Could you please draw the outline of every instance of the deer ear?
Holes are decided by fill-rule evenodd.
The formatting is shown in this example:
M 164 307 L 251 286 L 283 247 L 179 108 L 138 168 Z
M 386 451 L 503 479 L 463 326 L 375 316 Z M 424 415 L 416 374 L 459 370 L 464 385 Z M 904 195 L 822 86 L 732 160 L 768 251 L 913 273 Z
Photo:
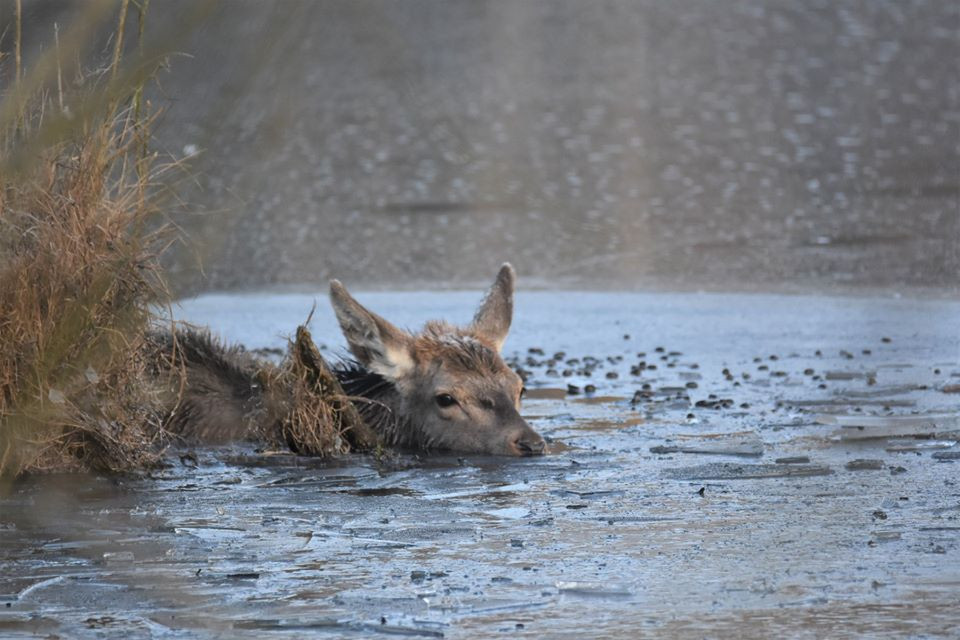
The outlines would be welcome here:
M 515 272 L 512 266 L 508 263 L 504 263 L 501 267 L 496 279 L 481 303 L 474 317 L 470 328 L 495 345 L 496 349 L 500 350 L 508 334 L 512 319 Z
M 412 355 L 412 337 L 358 303 L 338 280 L 330 280 L 330 299 L 343 333 L 353 354 L 361 364 L 390 380 L 397 380 L 413 370 L 414 362 Z

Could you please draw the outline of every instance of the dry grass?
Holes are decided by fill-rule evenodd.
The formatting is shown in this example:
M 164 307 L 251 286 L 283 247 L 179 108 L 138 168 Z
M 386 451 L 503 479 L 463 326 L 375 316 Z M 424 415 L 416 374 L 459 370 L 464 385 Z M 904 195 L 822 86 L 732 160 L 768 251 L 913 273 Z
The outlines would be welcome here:
M 140 467 L 153 460 L 157 450 L 152 441 L 162 434 L 159 428 L 143 429 L 150 422 L 159 427 L 157 400 L 152 394 L 142 348 L 154 305 L 164 299 L 164 288 L 155 268 L 161 235 L 147 231 L 150 216 L 148 173 L 130 170 L 129 145 L 134 132 L 123 125 L 127 115 L 120 114 L 79 139 L 48 150 L 30 173 L 20 174 L 14 182 L 0 181 L 0 459 L 0 472 L 16 474 L 29 469 L 65 468 L 74 460 L 77 466 L 114 471 Z
M 108 123 L 81 143 L 52 150 L 32 176 L 0 185 L 0 260 L 0 472 L 16 473 L 33 468 L 63 467 L 63 457 L 78 459 L 83 466 L 113 470 L 141 466 L 151 450 L 140 425 L 155 419 L 155 400 L 148 391 L 147 364 L 142 357 L 145 332 L 152 319 L 151 305 L 163 299 L 163 288 L 154 268 L 158 236 L 144 232 L 151 210 L 142 196 L 143 180 L 116 169 L 117 155 L 123 136 Z
M 14 476 L 30 470 L 98 469 L 115 472 L 144 467 L 156 461 L 161 437 L 159 402 L 143 350 L 145 333 L 153 320 L 153 307 L 165 300 L 165 289 L 155 267 L 163 236 L 151 220 L 156 214 L 151 195 L 155 173 L 142 145 L 151 124 L 139 105 L 140 84 L 128 86 L 125 96 L 96 77 L 116 76 L 118 56 L 110 67 L 89 77 L 84 95 L 70 96 L 67 103 L 92 105 L 90 93 L 106 97 L 52 136 L 50 128 L 63 122 L 47 115 L 58 110 L 42 90 L 28 100 L 20 91 L 5 97 L 16 102 L 15 119 L 1 122 L 0 144 L 7 162 L 40 139 L 51 139 L 27 163 L 7 164 L 0 174 L 0 476 Z M 18 55 L 16 75 L 19 86 L 21 71 Z
M 314 344 L 306 326 L 299 326 L 294 340 L 290 342 L 287 356 L 280 367 L 262 369 L 263 386 L 266 390 L 266 414 L 272 417 L 262 425 L 261 438 L 276 445 L 287 447 L 298 454 L 323 457 L 342 454 L 352 451 L 370 451 L 378 446 L 377 436 L 366 425 Z
M 140 471 L 158 463 L 169 438 L 164 426 L 184 395 L 185 369 L 174 340 L 169 362 L 158 362 L 156 345 L 148 339 L 159 321 L 155 312 L 169 301 L 157 264 L 167 238 L 157 200 L 158 177 L 172 166 L 160 167 L 147 151 L 152 116 L 143 98 L 143 84 L 157 65 L 158 55 L 140 54 L 134 64 L 120 67 L 127 14 L 136 7 L 141 38 L 146 1 L 121 0 L 111 59 L 106 67 L 88 75 L 75 95 L 64 96 L 59 55 L 60 34 L 55 53 L 46 52 L 32 73 L 22 70 L 19 16 L 16 12 L 14 87 L 0 103 L 0 480 L 35 471 L 95 470 L 109 472 Z M 324 456 L 377 448 L 377 437 L 364 424 L 302 326 L 282 366 L 265 365 L 258 372 L 264 391 L 262 413 L 245 417 L 257 423 L 259 438 L 304 455 Z M 108 1 L 91 2 L 91 11 L 103 11 Z M 80 35 L 67 33 L 62 41 L 77 41 Z

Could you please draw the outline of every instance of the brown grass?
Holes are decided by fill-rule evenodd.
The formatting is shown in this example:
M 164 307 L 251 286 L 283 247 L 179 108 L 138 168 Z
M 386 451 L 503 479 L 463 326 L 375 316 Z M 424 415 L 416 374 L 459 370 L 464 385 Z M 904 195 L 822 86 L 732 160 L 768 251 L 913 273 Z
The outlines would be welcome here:
M 28 100 L 18 91 L 5 98 L 18 102 L 15 119 L 1 122 L 4 171 L 0 172 L 0 476 L 14 476 L 30 470 L 64 470 L 81 468 L 118 471 L 140 468 L 156 462 L 162 433 L 158 401 L 142 349 L 155 306 L 167 298 L 155 264 L 164 235 L 151 220 L 156 214 L 152 196 L 155 173 L 141 143 L 150 125 L 150 116 L 135 117 L 131 97 L 139 95 L 139 85 L 127 87 L 126 95 L 97 81 L 97 76 L 116 76 L 118 54 L 111 67 L 89 77 L 86 92 L 67 101 L 91 106 L 68 127 L 51 133 L 50 127 L 63 121 L 46 116 L 56 109 L 42 90 Z M 42 147 L 27 163 L 6 163 L 41 138 L 55 141 Z M 91 92 L 107 97 L 92 109 Z
M 371 451 L 379 445 L 377 437 L 364 422 L 316 347 L 306 326 L 298 326 L 295 340 L 290 342 L 287 356 L 279 368 L 263 368 L 264 386 L 266 390 L 266 414 L 275 418 L 264 423 L 260 438 L 279 446 L 284 446 L 301 455 L 326 457 L 354 451 Z
M 67 459 L 76 460 L 79 466 L 115 471 L 142 466 L 156 455 L 149 432 L 159 436 L 160 429 L 144 430 L 141 425 L 157 421 L 156 402 L 146 381 L 147 364 L 142 356 L 145 333 L 153 317 L 151 307 L 164 299 L 164 288 L 155 268 L 160 235 L 146 231 L 152 209 L 145 195 L 147 176 L 130 170 L 125 158 L 130 132 L 122 127 L 123 115 L 101 124 L 81 140 L 51 148 L 31 173 L 20 175 L 15 182 L 0 181 L 0 363 L 0 472 L 16 474 L 28 469 L 63 468 Z
M 141 39 L 146 3 L 121 0 L 111 59 L 106 67 L 88 75 L 75 95 L 64 96 L 58 31 L 55 52 L 45 52 L 32 72 L 21 69 L 19 11 L 16 15 L 14 88 L 0 101 L 0 480 L 35 471 L 95 470 L 109 472 L 141 471 L 158 463 L 169 438 L 163 424 L 182 398 L 185 370 L 174 341 L 170 362 L 158 362 L 156 345 L 147 338 L 158 326 L 157 310 L 169 300 L 157 261 L 168 237 L 156 196 L 159 177 L 173 165 L 159 166 L 147 149 L 152 116 L 143 96 L 143 84 L 158 64 L 159 55 L 140 54 L 134 63 L 122 68 L 123 36 L 129 8 L 136 7 Z M 303 455 L 328 456 L 378 447 L 376 435 L 365 425 L 318 352 L 305 328 L 300 327 L 282 366 L 265 365 L 260 369 L 265 407 L 257 433 L 260 439 Z M 91 14 L 105 10 L 106 0 L 90 3 Z M 66 33 L 62 41 L 77 43 L 83 34 Z

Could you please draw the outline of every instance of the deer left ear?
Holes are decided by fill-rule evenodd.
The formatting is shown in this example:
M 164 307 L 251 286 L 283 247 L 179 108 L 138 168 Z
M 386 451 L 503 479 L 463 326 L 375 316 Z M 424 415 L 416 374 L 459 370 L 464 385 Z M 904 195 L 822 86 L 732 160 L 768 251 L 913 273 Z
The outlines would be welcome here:
M 486 294 L 471 323 L 470 328 L 495 346 L 498 352 L 506 339 L 512 321 L 515 272 L 512 266 L 504 262 L 493 284 Z
M 411 346 L 412 339 L 409 334 L 397 328 L 387 321 L 364 307 L 352 297 L 339 281 L 333 279 L 330 283 L 330 299 L 340 325 L 351 351 L 360 363 L 386 378 L 395 381 L 410 373 L 414 368 Z

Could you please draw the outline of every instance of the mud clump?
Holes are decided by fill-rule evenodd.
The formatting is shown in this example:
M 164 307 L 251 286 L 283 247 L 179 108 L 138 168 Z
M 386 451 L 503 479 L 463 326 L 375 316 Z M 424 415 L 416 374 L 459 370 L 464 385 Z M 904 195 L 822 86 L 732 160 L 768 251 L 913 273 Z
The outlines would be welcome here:
M 690 467 L 667 469 L 663 470 L 666 478 L 678 480 L 729 480 L 819 476 L 832 474 L 832 470 L 826 466 L 809 464 L 801 465 L 710 463 Z
M 695 407 L 715 410 L 732 408 L 734 404 L 734 399 L 724 398 L 718 398 L 712 396 L 705 400 L 700 400 L 695 403 Z
M 931 457 L 936 460 L 941 461 L 949 461 L 960 460 L 960 450 L 954 450 L 950 451 L 945 451 L 937 452 L 933 453 Z
M 845 463 L 845 469 L 851 471 L 874 470 L 880 470 L 884 469 L 884 463 L 882 460 L 874 459 L 858 459 Z

